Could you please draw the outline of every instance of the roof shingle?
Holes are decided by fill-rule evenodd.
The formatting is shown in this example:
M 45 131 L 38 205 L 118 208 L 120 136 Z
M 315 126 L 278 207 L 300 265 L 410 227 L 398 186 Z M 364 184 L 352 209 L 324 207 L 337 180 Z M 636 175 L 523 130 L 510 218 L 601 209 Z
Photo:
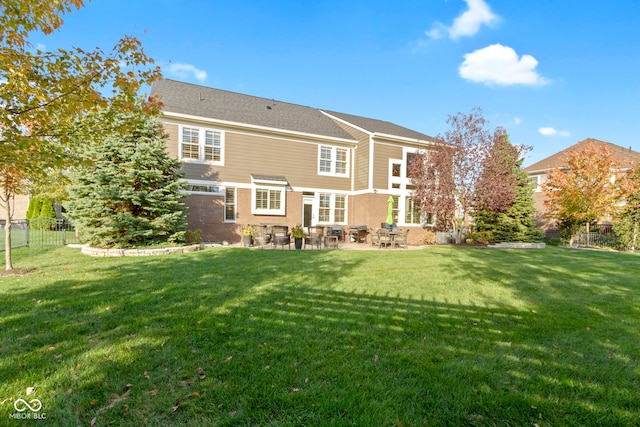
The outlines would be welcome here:
M 161 79 L 153 84 L 151 94 L 160 96 L 164 111 L 243 124 L 341 139 L 354 140 L 350 135 L 319 109 L 258 97 L 166 79 Z M 426 141 L 433 141 L 430 136 L 388 122 L 340 113 L 327 111 L 331 115 L 346 121 L 372 133 L 382 133 L 400 137 Z
M 614 157 L 620 164 L 624 168 L 628 168 L 640 162 L 640 152 L 633 151 L 629 148 L 622 147 L 611 143 L 591 138 L 587 138 L 557 153 L 527 167 L 525 169 L 528 173 L 545 171 L 564 166 L 568 154 L 572 151 L 582 151 L 587 144 L 601 144 L 607 147 L 614 153 Z

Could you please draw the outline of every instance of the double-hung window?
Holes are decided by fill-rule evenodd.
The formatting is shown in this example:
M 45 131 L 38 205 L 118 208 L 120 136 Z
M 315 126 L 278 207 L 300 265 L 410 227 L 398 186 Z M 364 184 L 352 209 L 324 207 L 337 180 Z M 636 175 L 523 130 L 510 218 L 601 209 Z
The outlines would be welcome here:
M 191 126 L 182 126 L 180 137 L 180 159 L 185 161 L 202 162 L 218 164 L 223 164 L 224 140 L 224 133 L 219 130 L 210 129 Z
M 349 162 L 349 150 L 345 148 L 325 145 L 319 145 L 319 154 L 318 173 L 322 175 L 330 175 L 346 177 L 349 175 L 349 170 L 348 166 Z
M 318 218 L 320 223 L 346 223 L 346 194 L 319 193 L 319 214 Z

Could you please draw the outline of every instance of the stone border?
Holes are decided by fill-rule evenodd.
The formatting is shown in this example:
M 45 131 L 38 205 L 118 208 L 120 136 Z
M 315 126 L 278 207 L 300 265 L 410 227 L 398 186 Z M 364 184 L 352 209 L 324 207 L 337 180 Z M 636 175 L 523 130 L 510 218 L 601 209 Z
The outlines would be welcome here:
M 146 249 L 105 249 L 86 246 L 82 246 L 81 253 L 85 255 L 97 257 L 111 257 L 134 256 L 156 256 L 179 253 L 185 253 L 194 252 L 203 249 L 205 245 L 199 244 L 186 246 Z
M 513 242 L 505 242 L 486 246 L 489 248 L 503 248 L 524 249 L 541 249 L 546 247 L 546 243 L 535 243 Z

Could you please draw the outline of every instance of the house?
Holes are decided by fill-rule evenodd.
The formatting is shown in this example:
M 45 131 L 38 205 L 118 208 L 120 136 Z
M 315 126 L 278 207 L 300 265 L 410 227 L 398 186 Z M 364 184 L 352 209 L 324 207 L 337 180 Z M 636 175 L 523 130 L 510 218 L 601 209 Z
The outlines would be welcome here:
M 407 167 L 415 152 L 433 147 L 433 137 L 389 122 L 216 89 L 167 79 L 153 83 L 151 95 L 158 96 L 163 105 L 161 118 L 168 136 L 167 149 L 170 155 L 181 160 L 187 184 L 188 229 L 201 229 L 204 241 L 239 241 L 238 224 L 328 225 L 380 227 L 387 217 L 388 199 L 392 195 L 394 221 L 400 226 L 415 230 L 408 235 L 415 241 L 425 232 L 425 218 L 412 199 L 413 186 L 407 176 Z
M 551 170 L 562 167 L 569 153 L 573 151 L 581 151 L 588 145 L 592 144 L 601 145 L 607 148 L 613 152 L 615 160 L 621 165 L 623 171 L 628 169 L 640 162 L 640 152 L 634 151 L 630 148 L 623 147 L 607 142 L 591 138 L 588 138 L 577 143 L 570 147 L 529 166 L 524 169 L 526 171 L 535 185 L 534 200 L 535 206 L 538 213 L 538 226 L 547 232 L 553 233 L 555 229 L 555 221 L 543 217 L 546 210 L 544 203 L 546 198 L 542 189 L 542 184 L 547 180 L 547 173 Z

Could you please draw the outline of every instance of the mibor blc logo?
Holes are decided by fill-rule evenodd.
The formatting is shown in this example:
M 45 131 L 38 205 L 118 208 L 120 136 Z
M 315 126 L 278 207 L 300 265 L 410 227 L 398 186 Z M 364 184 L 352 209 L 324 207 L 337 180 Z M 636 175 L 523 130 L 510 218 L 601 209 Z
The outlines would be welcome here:
M 25 399 L 19 398 L 14 403 L 14 408 L 17 412 L 9 415 L 10 418 L 17 419 L 46 419 L 46 413 L 40 413 L 42 408 L 42 404 L 40 400 L 34 399 L 27 401 Z

